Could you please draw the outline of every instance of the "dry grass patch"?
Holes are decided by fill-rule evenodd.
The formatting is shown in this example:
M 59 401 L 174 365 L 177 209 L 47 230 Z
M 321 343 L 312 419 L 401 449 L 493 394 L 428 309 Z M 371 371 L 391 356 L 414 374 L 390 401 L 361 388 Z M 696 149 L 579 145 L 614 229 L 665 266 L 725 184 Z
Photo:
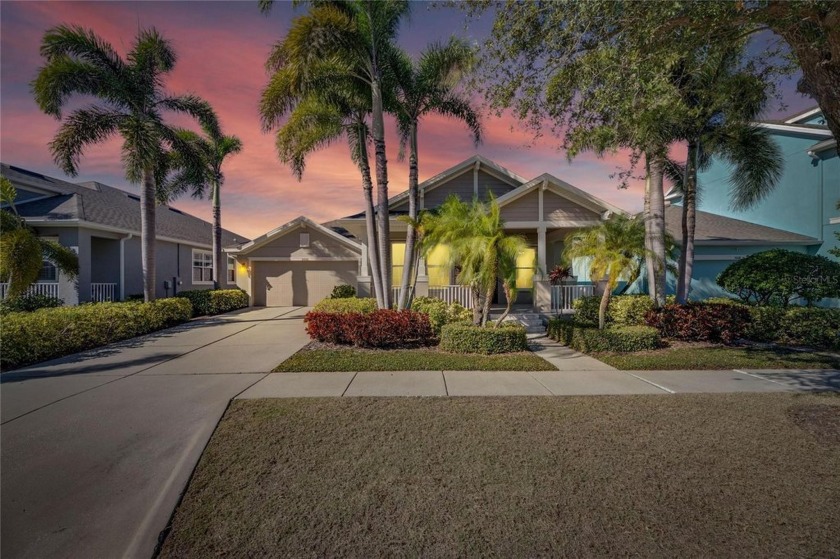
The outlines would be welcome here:
M 840 445 L 820 442 L 792 421 L 791 410 L 809 406 L 840 407 L 837 396 L 775 394 L 548 398 L 298 399 L 234 401 L 201 459 L 162 548 L 161 557 L 263 557 L 268 556 L 377 557 L 382 556 L 605 557 L 620 556 L 769 557 L 836 556 L 840 554 Z

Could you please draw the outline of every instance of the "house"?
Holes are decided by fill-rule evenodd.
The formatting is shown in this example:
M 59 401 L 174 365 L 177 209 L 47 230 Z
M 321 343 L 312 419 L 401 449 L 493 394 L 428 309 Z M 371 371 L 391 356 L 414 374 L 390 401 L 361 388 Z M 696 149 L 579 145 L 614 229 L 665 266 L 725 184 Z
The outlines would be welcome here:
M 16 208 L 21 217 L 42 237 L 51 238 L 77 252 L 80 266 L 78 277 L 73 280 L 63 277 L 50 262 L 45 261 L 38 282 L 31 288 L 34 292 L 61 298 L 69 305 L 82 302 L 123 300 L 143 293 L 140 238 L 140 196 L 97 182 L 73 183 L 46 176 L 7 164 L 0 164 L 0 174 L 10 180 L 17 190 Z M 159 205 L 156 216 L 156 297 L 164 297 L 180 290 L 212 288 L 212 224 L 167 205 Z M 249 240 L 225 229 L 222 243 L 227 246 L 237 246 Z M 229 260 L 227 283 L 237 283 L 235 263 Z M 4 297 L 6 285 L 0 285 Z
M 840 230 L 840 211 L 837 207 L 840 196 L 840 157 L 837 152 L 837 144 L 826 124 L 821 109 L 813 108 L 783 119 L 762 121 L 756 124 L 765 128 L 779 145 L 784 158 L 784 171 L 778 184 L 770 195 L 750 209 L 739 211 L 730 206 L 729 183 L 730 169 L 725 162 L 715 160 L 709 168 L 699 174 L 698 180 L 702 193 L 698 205 L 696 248 L 691 297 L 697 299 L 726 294 L 715 283 L 716 276 L 735 260 L 757 252 L 778 248 L 831 257 L 829 251 L 840 245 L 835 234 Z M 666 198 L 673 204 L 666 209 L 666 226 L 676 239 L 680 239 L 681 219 L 680 195 L 672 190 Z M 827 303 L 838 307 L 840 300 Z

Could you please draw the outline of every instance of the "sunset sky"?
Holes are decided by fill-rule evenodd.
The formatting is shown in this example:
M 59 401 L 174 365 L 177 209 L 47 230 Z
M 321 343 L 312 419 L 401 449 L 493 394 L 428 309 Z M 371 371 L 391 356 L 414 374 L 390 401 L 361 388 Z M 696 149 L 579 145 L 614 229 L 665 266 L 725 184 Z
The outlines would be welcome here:
M 301 214 L 322 222 L 362 210 L 358 173 L 343 142 L 312 155 L 300 183 L 277 159 L 272 135 L 261 132 L 258 114 L 258 99 L 267 79 L 263 64 L 272 44 L 283 37 L 296 13 L 291 4 L 279 3 L 268 17 L 260 15 L 255 2 L 16 2 L 0 1 L 0 158 L 6 163 L 72 181 L 93 180 L 136 191 L 124 178 L 119 156 L 119 139 L 89 148 L 83 157 L 78 178 L 66 178 L 53 162 L 47 146 L 60 123 L 39 111 L 28 88 L 41 62 L 38 50 L 41 37 L 48 28 L 63 23 L 90 27 L 124 55 L 139 28 L 156 27 L 173 43 L 179 59 L 165 86 L 173 93 L 193 92 L 207 99 L 219 114 L 225 133 L 238 135 L 244 142 L 244 152 L 229 159 L 225 167 L 226 179 L 222 197 L 224 227 L 253 238 Z M 428 117 L 420 129 L 420 179 L 428 178 L 478 152 L 529 179 L 547 171 L 628 211 L 642 208 L 640 184 L 619 191 L 618 179 L 610 177 L 627 159 L 618 155 L 602 160 L 587 154 L 569 163 L 554 138 L 534 139 L 512 119 L 484 116 L 485 141 L 476 149 L 463 125 L 440 118 Z M 428 43 L 458 35 L 480 43 L 487 35 L 493 20 L 488 16 L 466 27 L 462 12 L 418 2 L 400 36 L 400 45 L 416 54 Z M 406 189 L 407 165 L 397 160 L 398 146 L 391 125 L 388 146 L 390 189 L 393 195 Z M 210 201 L 184 198 L 173 205 L 209 221 Z M 793 81 L 784 86 L 789 113 L 815 104 L 794 92 Z M 777 105 L 766 116 L 777 117 Z

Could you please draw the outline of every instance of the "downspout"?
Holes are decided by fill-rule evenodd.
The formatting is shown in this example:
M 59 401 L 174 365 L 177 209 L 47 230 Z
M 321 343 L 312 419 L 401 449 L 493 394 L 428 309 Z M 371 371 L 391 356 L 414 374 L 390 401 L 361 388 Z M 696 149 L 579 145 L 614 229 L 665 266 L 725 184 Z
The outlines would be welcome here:
M 132 239 L 134 235 L 130 232 L 127 236 L 120 239 L 120 300 L 123 301 L 125 300 L 125 241 Z

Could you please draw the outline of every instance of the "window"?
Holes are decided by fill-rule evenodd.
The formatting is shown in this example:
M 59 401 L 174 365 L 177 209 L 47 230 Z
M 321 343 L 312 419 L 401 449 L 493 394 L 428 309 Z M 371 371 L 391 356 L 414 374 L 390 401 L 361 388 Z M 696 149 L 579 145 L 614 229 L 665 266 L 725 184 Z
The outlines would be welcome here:
M 300 236 L 300 248 L 308 248 L 310 245 L 310 234 L 308 233 L 301 233 Z
M 450 285 L 452 283 L 451 278 L 451 271 L 449 263 L 450 257 L 450 252 L 447 246 L 443 245 L 438 245 L 431 250 L 426 259 L 427 271 L 427 275 L 429 279 L 429 286 L 434 287 Z
M 203 284 L 212 283 L 213 275 L 213 259 L 211 251 L 198 250 L 194 249 L 192 253 L 193 257 L 192 276 L 192 282 L 195 284 Z
M 228 257 L 227 274 L 227 282 L 230 284 L 236 284 L 236 261 L 233 257 Z
M 56 283 L 58 280 L 58 271 L 55 265 L 48 261 L 44 260 L 40 271 L 38 277 L 37 282 L 46 283 Z
M 401 285 L 401 282 L 404 265 L 405 243 L 392 243 L 392 282 L 393 286 L 397 287 Z
M 526 248 L 517 256 L 516 263 L 516 285 L 517 289 L 533 289 L 533 281 L 536 265 L 536 252 L 534 248 Z

